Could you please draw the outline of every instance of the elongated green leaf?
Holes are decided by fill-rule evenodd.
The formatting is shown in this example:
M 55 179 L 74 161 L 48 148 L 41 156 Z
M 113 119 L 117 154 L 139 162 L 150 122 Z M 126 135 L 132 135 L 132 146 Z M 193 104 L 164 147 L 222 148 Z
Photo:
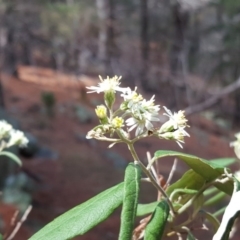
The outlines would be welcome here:
M 226 167 L 227 167 L 236 162 L 236 158 L 220 158 L 216 159 L 210 160 L 210 162 L 220 166 L 221 167 L 225 168 Z
M 122 205 L 124 184 L 121 183 L 109 189 L 108 189 L 87 201 L 61 215 L 54 220 L 48 224 L 42 229 L 32 236 L 29 240 L 64 240 L 71 239 L 78 235 L 82 235 L 95 226 L 109 217 L 112 212 L 119 206 Z
M 160 158 L 172 156 L 172 157 L 176 157 L 182 160 L 193 170 L 198 174 L 204 178 L 206 182 L 212 181 L 224 173 L 224 167 L 221 166 L 215 162 L 208 161 L 206 160 L 192 155 L 186 154 L 179 152 L 163 150 L 158 150 L 160 151 L 155 152 L 154 158 L 148 167 L 153 164 L 153 162 Z M 215 185 L 216 187 L 225 192 L 231 195 L 233 189 L 232 184 L 228 182 L 223 184 L 219 183 Z
M 137 216 L 142 216 L 152 213 L 156 207 L 159 202 L 157 201 L 154 202 L 146 204 L 138 204 L 137 211 Z
M 162 237 L 164 232 L 165 226 L 166 225 L 169 214 L 170 209 L 168 204 L 166 200 L 162 200 L 157 206 L 149 222 L 146 227 L 144 236 L 144 240 L 161 240 Z
M 203 214 L 203 217 L 211 223 L 214 229 L 214 231 L 215 233 L 218 229 L 220 225 L 220 223 L 216 217 L 212 214 L 203 210 L 200 210 L 201 214 Z
M 192 214 L 191 214 L 193 218 L 198 214 L 200 209 L 202 208 L 204 201 L 204 195 L 202 194 L 198 196 L 193 203 L 193 210 Z
M 175 191 L 177 189 L 184 189 L 199 190 L 205 183 L 205 182 L 204 178 L 191 169 L 184 173 L 184 174 L 180 179 L 171 185 L 167 188 L 166 193 L 170 196 L 174 190 Z
M 206 201 L 205 200 L 204 206 L 210 206 L 215 204 L 222 200 L 226 195 L 226 193 L 222 192 L 218 192 L 217 194 L 213 196 L 209 199 Z
M 204 196 L 208 196 L 216 193 L 220 190 L 214 187 L 211 187 L 207 189 L 204 191 Z
M 0 240 L 3 240 L 4 239 L 2 234 L 0 234 Z
M 157 201 L 154 202 L 146 204 L 138 204 L 137 213 L 136 215 L 138 216 L 142 216 L 153 213 L 155 209 L 159 202 Z M 175 210 L 178 210 L 181 206 L 182 208 L 182 204 L 177 203 L 173 203 L 173 206 Z
M 5 151 L 1 151 L 3 152 L 0 152 L 0 156 L 4 156 L 8 157 L 12 160 L 14 161 L 21 166 L 22 164 L 21 160 L 14 154 L 10 152 Z
M 223 207 L 215 212 L 213 214 L 214 217 L 218 217 L 224 213 L 226 209 L 226 206 Z
M 196 240 L 196 239 L 191 232 L 188 232 L 187 239 L 185 240 Z
M 137 211 L 137 215 L 138 217 L 146 215 L 152 213 L 155 209 L 156 207 L 159 202 L 157 201 L 153 202 L 144 204 L 138 204 Z M 197 193 L 197 190 L 189 189 L 185 189 L 179 188 L 181 189 L 177 189 L 172 192 L 173 195 L 178 195 L 176 196 L 183 195 L 192 195 Z M 173 202 L 173 205 L 175 210 L 179 209 L 182 205 L 175 205 Z M 190 199 L 190 196 L 189 197 Z M 173 200 L 174 202 L 174 199 Z
M 139 165 L 137 164 L 130 163 L 126 169 L 125 173 L 124 184 L 124 191 L 123 204 L 121 216 L 121 225 L 120 229 L 119 240 L 131 240 L 135 221 L 137 208 L 140 185 L 141 174 L 141 170 Z
M 170 156 L 176 157 L 182 160 L 191 168 L 197 173 L 203 177 L 206 181 L 211 181 L 215 179 L 220 175 L 223 173 L 223 168 L 215 163 L 210 161 L 205 160 L 201 158 L 191 155 L 173 151 L 160 150 L 156 152 L 155 151 L 154 160 L 165 157 Z

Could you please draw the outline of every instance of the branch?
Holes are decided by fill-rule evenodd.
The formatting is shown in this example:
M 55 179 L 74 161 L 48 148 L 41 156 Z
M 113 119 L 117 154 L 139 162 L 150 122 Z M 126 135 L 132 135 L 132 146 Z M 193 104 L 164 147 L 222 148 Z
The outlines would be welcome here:
M 201 103 L 197 104 L 193 106 L 191 106 L 185 109 L 185 111 L 186 115 L 190 115 L 195 113 L 200 112 L 206 109 L 211 107 L 215 104 L 222 98 L 226 95 L 227 95 L 235 91 L 239 88 L 240 88 L 240 76 L 236 81 L 224 88 L 220 91 Z

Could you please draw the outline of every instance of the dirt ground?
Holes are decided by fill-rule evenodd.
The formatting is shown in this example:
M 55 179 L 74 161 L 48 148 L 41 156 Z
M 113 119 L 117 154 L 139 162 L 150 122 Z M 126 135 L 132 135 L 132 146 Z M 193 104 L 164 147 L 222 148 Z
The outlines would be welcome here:
M 23 159 L 23 169 L 34 175 L 37 179 L 32 201 L 33 209 L 28 218 L 14 239 L 19 240 L 25 240 L 44 225 L 65 211 L 81 203 L 105 189 L 123 180 L 125 162 L 131 161 L 131 157 L 124 145 L 116 145 L 111 149 L 107 149 L 108 144 L 99 142 L 86 140 L 84 136 L 91 128 L 97 124 L 97 119 L 89 123 L 80 123 L 73 110 L 75 104 L 81 104 L 94 112 L 93 101 L 101 101 L 99 96 L 91 95 L 91 102 L 85 99 L 81 101 L 79 90 L 73 89 L 66 89 L 59 87 L 49 89 L 54 92 L 57 100 L 56 112 L 54 118 L 49 118 L 44 114 L 41 102 L 41 95 L 42 91 L 49 90 L 48 87 L 21 81 L 16 78 L 7 76 L 3 76 L 4 92 L 7 112 L 13 117 L 19 120 L 22 130 L 29 132 L 37 137 L 42 146 L 46 146 L 57 152 L 59 157 L 56 160 L 52 159 Z M 227 133 L 220 129 L 212 123 L 198 116 L 189 118 L 191 127 L 189 130 L 191 137 L 186 139 L 186 143 L 184 146 L 184 152 L 197 155 L 204 158 L 210 159 L 214 158 L 234 156 L 232 149 L 229 148 L 229 144 L 231 133 Z M 102 239 L 105 240 L 117 239 L 119 224 L 119 210 L 111 216 L 111 218 L 98 226 L 84 236 L 75 239 L 90 240 Z M 153 154 L 155 150 L 164 149 L 182 151 L 176 143 L 154 139 L 149 139 L 140 143 L 136 146 L 138 154 L 145 160 L 147 150 Z M 156 199 L 156 192 L 150 185 L 144 184 L 141 194 L 141 201 L 146 202 Z M 172 159 L 167 161 L 162 160 L 160 171 L 166 178 L 173 161 Z M 182 163 L 178 165 L 175 177 L 180 176 L 187 167 Z

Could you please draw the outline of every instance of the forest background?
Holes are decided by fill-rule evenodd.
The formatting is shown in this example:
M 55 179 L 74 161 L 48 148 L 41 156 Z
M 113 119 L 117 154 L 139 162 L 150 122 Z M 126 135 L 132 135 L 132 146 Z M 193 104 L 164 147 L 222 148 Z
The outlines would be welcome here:
M 211 97 L 224 87 L 236 81 L 240 73 L 239 63 L 240 53 L 240 31 L 239 27 L 240 15 L 240 2 L 232 0 L 177 0 L 170 1 L 144 0 L 120 1 L 108 0 L 84 1 L 80 0 L 52 1 L 26 1 L 2 1 L 0 3 L 0 29 L 1 65 L 3 70 L 15 72 L 18 64 L 49 67 L 59 70 L 76 74 L 105 75 L 122 75 L 127 84 L 141 86 L 146 90 L 154 92 L 173 108 L 191 107 Z M 218 114 L 231 116 L 234 123 L 239 122 L 240 116 L 240 97 L 239 90 L 237 90 L 218 106 Z
M 50 185 L 52 178 L 55 185 L 49 190 L 38 189 L 26 202 L 31 203 L 37 199 L 37 204 L 41 209 L 33 210 L 26 225 L 32 229 L 26 234 L 28 236 L 59 214 L 93 195 L 118 179 L 122 179 L 122 173 L 116 176 L 109 175 L 109 179 L 101 180 L 91 193 L 84 191 L 85 186 L 78 186 L 78 178 L 62 186 L 57 186 L 60 172 L 72 177 L 77 169 L 83 173 L 95 169 L 98 174 L 94 179 L 103 177 L 102 163 L 91 162 L 88 170 L 89 159 L 81 152 L 80 157 L 82 161 L 81 170 L 76 167 L 80 160 L 72 152 L 80 150 L 90 154 L 89 158 L 93 157 L 88 150 L 98 148 L 104 152 L 102 146 L 98 146 L 95 142 L 85 143 L 85 132 L 91 128 L 87 125 L 81 125 L 71 116 L 72 112 L 61 102 L 73 96 L 56 97 L 59 110 L 50 121 L 42 118 L 43 95 L 40 90 L 37 94 L 33 87 L 14 81 L 11 87 L 12 81 L 4 80 L 6 74 L 21 79 L 20 66 L 41 67 L 40 69 L 54 69 L 57 73 L 80 77 L 87 76 L 95 80 L 98 75 L 106 76 L 123 75 L 122 81 L 124 85 L 132 87 L 138 86 L 139 91 L 145 94 L 155 94 L 157 102 L 173 110 L 185 109 L 187 117 L 192 114 L 200 114 L 214 122 L 221 130 L 212 125 L 208 126 L 216 136 L 207 141 L 214 152 L 202 151 L 195 139 L 186 143 L 186 152 L 199 154 L 203 157 L 221 157 L 220 148 L 226 157 L 230 151 L 228 144 L 234 132 L 239 131 L 240 125 L 240 2 L 232 0 L 89 0 L 0 0 L 0 69 L 3 86 L 1 86 L 0 103 L 12 117 L 18 119 L 23 130 L 30 132 L 39 138 L 40 144 L 44 143 L 59 153 L 59 163 L 47 162 L 42 168 L 43 176 L 52 165 L 52 172 L 47 172 L 46 182 Z M 23 171 L 35 179 L 35 173 L 41 174 L 40 165 L 24 162 Z M 89 113 L 78 106 L 75 110 L 82 123 L 89 120 Z M 229 137 L 222 146 L 217 144 L 219 133 Z M 122 166 L 122 158 L 115 154 L 113 163 Z M 53 195 L 60 187 L 62 192 L 56 201 Z M 85 98 L 81 98 L 79 103 L 84 105 Z M 49 215 L 41 213 L 47 208 Z M 88 117 L 83 120 L 81 111 Z M 67 131 L 75 134 L 67 137 Z M 74 142 L 72 138 L 78 138 L 78 143 Z M 147 146 L 154 148 L 154 142 Z M 104 171 L 110 172 L 108 165 Z M 21 232 L 17 239 L 25 235 Z M 61 141 L 69 143 L 66 147 Z M 102 234 L 108 231 L 103 228 Z M 3 187 L 3 178 L 0 182 Z M 51 207 L 56 209 L 50 212 Z M 90 235 L 85 239 L 91 239 Z M 76 176 L 81 174 L 76 172 Z

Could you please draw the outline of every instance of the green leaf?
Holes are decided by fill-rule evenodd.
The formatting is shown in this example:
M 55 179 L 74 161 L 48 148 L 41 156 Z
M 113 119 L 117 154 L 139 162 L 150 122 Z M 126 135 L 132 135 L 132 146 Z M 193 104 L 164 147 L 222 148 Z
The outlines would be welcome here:
M 0 152 L 0 156 L 6 156 L 10 158 L 10 159 L 14 161 L 21 166 L 22 164 L 21 160 L 14 154 L 10 152 L 5 151 L 1 151 L 3 152 Z
M 96 196 L 66 212 L 58 217 L 32 236 L 29 240 L 62 240 L 71 239 L 78 235 L 82 235 L 101 222 L 108 218 L 115 209 L 122 204 L 124 184 L 121 183 L 113 187 L 102 192 Z
M 236 158 L 220 158 L 216 159 L 210 160 L 210 162 L 215 164 L 219 165 L 219 166 L 224 168 L 227 167 L 232 164 L 236 162 Z
M 171 156 L 179 158 L 182 160 L 191 168 L 197 173 L 202 176 L 205 180 L 210 181 L 214 180 L 215 179 L 220 175 L 223 173 L 223 168 L 218 165 L 214 162 L 208 161 L 198 157 L 192 155 L 186 154 L 179 152 L 163 150 L 160 150 L 156 152 L 155 151 L 154 160 L 165 157 Z
M 124 188 L 123 205 L 121 215 L 121 224 L 119 236 L 119 240 L 131 240 L 132 238 L 132 234 L 134 226 L 136 215 L 138 200 L 140 185 L 141 173 L 141 169 L 139 165 L 137 164 L 130 163 L 127 167 L 125 173 L 124 184 Z
M 149 222 L 146 227 L 144 236 L 144 240 L 159 240 L 162 238 L 169 214 L 170 209 L 168 204 L 166 200 L 162 200 L 157 206 Z
M 211 188 L 206 189 L 203 194 L 205 195 L 203 196 L 208 196 L 214 194 L 220 190 L 214 187 L 209 187 Z
M 223 192 L 219 192 L 212 197 L 206 201 L 205 200 L 204 206 L 210 206 L 215 204 L 222 200 L 226 195 L 227 194 Z
M 214 231 L 215 233 L 218 229 L 220 225 L 220 224 L 217 218 L 212 214 L 203 210 L 200 210 L 201 214 L 203 214 L 205 219 L 209 221 L 212 225 L 214 229 Z
M 230 181 L 223 183 L 219 182 L 215 183 L 214 184 L 215 187 L 229 195 L 232 195 L 233 191 L 233 185 L 231 181 Z
M 160 158 L 172 156 L 172 157 L 176 157 L 182 160 L 193 170 L 198 174 L 203 177 L 205 181 L 209 182 L 214 180 L 224 173 L 224 167 L 222 167 L 214 161 L 208 161 L 206 160 L 192 155 L 186 154 L 179 152 L 163 150 L 156 151 L 153 160 L 149 163 L 148 168 L 158 159 Z M 219 183 L 215 185 L 216 187 L 225 192 L 229 194 L 231 194 L 233 189 L 231 183 L 227 182 L 228 183 L 224 184 Z
M 213 214 L 214 217 L 218 217 L 224 213 L 226 209 L 226 206 L 223 207 L 215 212 Z
M 152 213 L 156 207 L 159 202 L 157 201 L 154 202 L 146 204 L 138 204 L 137 211 L 137 216 L 142 216 Z
M 187 237 L 187 239 L 185 240 L 196 240 L 196 239 L 189 230 Z
M 203 205 L 204 201 L 204 195 L 202 194 L 200 194 L 195 200 L 193 203 L 193 211 L 191 215 L 192 215 L 193 219 L 195 218 L 195 217 L 199 212 Z
M 180 201 L 177 202 L 181 204 L 182 205 L 174 206 L 174 208 L 176 211 L 191 198 L 192 198 L 192 193 L 195 191 L 197 191 L 203 187 L 205 183 L 205 180 L 198 174 L 191 169 L 190 169 L 177 181 L 171 185 L 165 190 L 169 197 L 174 191 L 177 191 L 177 189 L 184 189 L 192 191 L 191 194 L 182 193 Z
M 170 198 L 171 193 L 172 194 L 178 193 L 178 195 L 185 196 L 181 201 L 182 204 L 186 203 L 192 196 L 189 196 L 195 193 L 204 185 L 205 181 L 201 176 L 192 170 L 190 169 L 176 182 L 169 186 L 166 191 L 166 192 Z M 158 203 L 158 201 L 147 204 L 138 204 L 137 215 L 138 216 L 143 216 L 147 214 L 149 214 L 153 212 Z M 177 210 L 180 206 L 181 205 L 177 205 L 175 210 Z
M 169 197 L 172 193 L 174 191 L 177 189 L 184 189 L 199 190 L 205 183 L 205 182 L 204 178 L 191 169 L 184 173 L 184 174 L 180 179 L 171 185 L 166 189 L 166 193 L 167 193 Z
M 0 240 L 3 240 L 4 239 L 2 234 L 0 234 Z

